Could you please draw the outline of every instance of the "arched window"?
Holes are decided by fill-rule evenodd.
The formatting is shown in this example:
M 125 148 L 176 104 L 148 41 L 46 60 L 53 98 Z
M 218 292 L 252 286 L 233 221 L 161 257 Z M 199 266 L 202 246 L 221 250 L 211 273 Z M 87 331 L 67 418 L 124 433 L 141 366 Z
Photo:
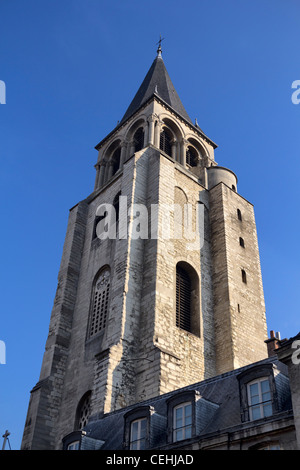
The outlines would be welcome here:
M 188 146 L 186 153 L 186 163 L 191 167 L 196 167 L 198 162 L 198 156 L 197 152 L 192 146 Z
M 176 326 L 187 331 L 191 331 L 191 281 L 188 273 L 184 269 L 177 265 L 176 270 Z
M 113 201 L 113 206 L 115 210 L 116 222 L 117 224 L 119 220 L 119 199 L 121 195 L 121 191 L 119 192 L 118 192 Z
M 242 221 L 242 214 L 240 209 L 238 207 L 237 212 L 237 214 L 238 220 Z
M 166 128 L 164 128 L 162 132 L 160 134 L 160 149 L 166 153 L 167 155 L 171 156 L 171 147 L 172 135 L 170 131 Z
M 113 168 L 112 173 L 113 176 L 118 170 L 120 166 L 120 163 L 121 149 L 119 146 L 115 151 L 112 157 L 112 160 L 111 160 Z
M 176 326 L 179 328 L 194 334 L 200 337 L 200 315 L 199 292 L 199 277 L 193 267 L 184 261 L 177 263 L 176 268 Z
M 140 150 L 144 147 L 144 132 L 143 128 L 139 128 L 135 133 L 134 136 L 133 141 L 134 139 L 135 152 L 136 152 Z
M 90 407 L 91 397 L 91 393 L 90 391 L 83 395 L 83 396 L 79 402 L 76 413 L 76 416 L 75 429 L 80 430 L 84 428 L 87 424 L 90 416 Z
M 93 296 L 91 308 L 91 313 L 89 329 L 89 337 L 90 337 L 102 331 L 106 326 L 108 314 L 109 291 L 110 289 L 110 272 L 109 268 L 104 268 L 98 275 L 95 281 L 93 291 Z

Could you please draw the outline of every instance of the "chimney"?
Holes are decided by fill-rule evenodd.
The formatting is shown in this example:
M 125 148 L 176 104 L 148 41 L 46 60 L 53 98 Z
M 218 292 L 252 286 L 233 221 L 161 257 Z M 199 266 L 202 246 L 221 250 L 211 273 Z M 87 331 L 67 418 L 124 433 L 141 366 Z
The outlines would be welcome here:
M 280 337 L 280 332 L 276 332 L 276 335 L 273 329 L 270 332 L 270 338 L 269 338 L 264 342 L 267 344 L 268 352 L 268 357 L 274 356 L 275 355 L 275 351 L 278 347 L 279 348 L 281 340 Z

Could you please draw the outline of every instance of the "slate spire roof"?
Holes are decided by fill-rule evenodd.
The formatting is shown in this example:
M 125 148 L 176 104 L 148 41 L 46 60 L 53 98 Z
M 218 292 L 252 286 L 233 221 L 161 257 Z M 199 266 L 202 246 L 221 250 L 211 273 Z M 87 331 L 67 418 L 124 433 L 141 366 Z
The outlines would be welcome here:
M 156 57 L 136 94 L 124 115 L 120 123 L 125 122 L 130 117 L 145 103 L 153 96 L 155 95 L 166 103 L 178 114 L 190 123 L 192 122 L 185 109 L 177 93 L 166 69 L 161 52 L 161 46 L 159 46 Z

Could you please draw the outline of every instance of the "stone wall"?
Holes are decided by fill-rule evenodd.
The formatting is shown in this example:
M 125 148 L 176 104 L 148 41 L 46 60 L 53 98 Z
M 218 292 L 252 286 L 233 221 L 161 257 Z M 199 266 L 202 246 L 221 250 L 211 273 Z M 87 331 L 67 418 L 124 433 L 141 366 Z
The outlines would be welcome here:
M 222 373 L 262 359 L 267 357 L 267 348 L 264 342 L 267 338 L 267 332 L 263 291 L 255 221 L 253 207 L 249 202 L 224 184 L 221 183 L 210 190 L 211 241 L 213 262 L 213 275 L 215 331 L 216 339 L 216 355 L 217 373 Z M 246 282 L 243 282 L 242 269 L 246 274 Z M 237 213 L 239 208 L 242 220 L 239 220 Z M 240 245 L 240 238 L 243 238 L 244 246 Z

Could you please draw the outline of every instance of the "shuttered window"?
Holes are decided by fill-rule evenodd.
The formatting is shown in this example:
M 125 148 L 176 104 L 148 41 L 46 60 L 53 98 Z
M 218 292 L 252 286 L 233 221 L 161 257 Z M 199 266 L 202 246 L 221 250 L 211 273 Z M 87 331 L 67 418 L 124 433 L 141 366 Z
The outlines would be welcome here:
M 177 266 L 176 271 L 176 326 L 187 331 L 191 332 L 191 281 L 189 276 L 187 272 L 179 266 Z

